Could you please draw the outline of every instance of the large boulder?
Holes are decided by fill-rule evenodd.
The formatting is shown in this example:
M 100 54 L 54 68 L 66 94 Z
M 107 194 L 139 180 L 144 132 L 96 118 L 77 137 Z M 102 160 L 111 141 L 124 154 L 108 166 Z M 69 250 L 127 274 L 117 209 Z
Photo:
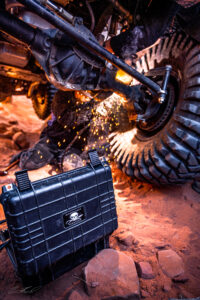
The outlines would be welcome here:
M 92 298 L 105 299 L 114 299 L 118 297 L 117 299 L 140 299 L 139 294 L 139 282 L 138 277 L 133 259 L 122 252 L 111 249 L 106 249 L 102 251 L 92 259 L 88 263 L 84 270 L 85 279 L 87 292 Z

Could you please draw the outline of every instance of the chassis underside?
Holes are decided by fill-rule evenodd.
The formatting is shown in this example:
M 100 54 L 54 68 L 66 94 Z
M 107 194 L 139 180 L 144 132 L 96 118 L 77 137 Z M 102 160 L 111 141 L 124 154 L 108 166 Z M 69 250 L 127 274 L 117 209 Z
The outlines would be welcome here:
M 171 28 L 156 45 L 152 47 L 138 59 L 133 55 L 136 68 L 132 67 L 105 49 L 102 45 L 106 39 L 114 37 L 121 31 L 129 30 L 134 38 L 134 34 L 140 39 L 140 26 L 130 31 L 134 23 L 133 5 L 128 0 L 123 7 L 121 2 L 109 1 L 103 4 L 99 1 L 62 1 L 10 0 L 1 5 L 0 19 L 0 101 L 8 96 L 25 94 L 32 99 L 35 110 L 40 118 L 44 119 L 51 113 L 51 103 L 57 90 L 70 91 L 78 91 L 88 97 L 89 103 L 97 99 L 102 101 L 102 96 L 97 98 L 96 94 L 111 92 L 117 93 L 125 100 L 126 120 L 128 120 L 126 125 L 121 121 L 120 126 L 110 135 L 111 150 L 119 166 L 127 174 L 135 178 L 157 184 L 181 183 L 191 178 L 199 176 L 199 127 L 198 103 L 199 99 L 198 88 L 198 58 L 199 48 L 198 35 L 194 29 L 190 31 L 195 40 L 188 35 L 180 32 Z M 137 81 L 133 84 L 124 83 L 118 75 L 117 69 L 120 69 Z M 190 10 L 188 15 L 181 10 L 177 10 L 178 17 L 187 19 L 195 10 Z M 155 30 L 150 33 L 149 43 L 154 40 Z M 134 49 L 130 45 L 122 49 Z M 198 28 L 198 13 L 196 24 Z M 185 31 L 189 30 L 186 25 Z

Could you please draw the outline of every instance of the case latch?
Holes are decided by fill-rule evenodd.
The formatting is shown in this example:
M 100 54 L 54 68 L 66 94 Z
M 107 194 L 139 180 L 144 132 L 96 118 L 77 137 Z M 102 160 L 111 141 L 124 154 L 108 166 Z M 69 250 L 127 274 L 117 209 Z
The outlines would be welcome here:
M 15 173 L 16 179 L 18 185 L 18 189 L 21 191 L 23 191 L 27 190 L 31 188 L 31 184 L 30 179 L 29 179 L 27 170 L 21 170 L 23 171 L 19 171 Z
M 99 158 L 98 154 L 96 150 L 92 150 L 88 152 L 88 154 L 90 161 L 91 165 L 95 167 L 96 166 L 102 164 L 101 160 Z

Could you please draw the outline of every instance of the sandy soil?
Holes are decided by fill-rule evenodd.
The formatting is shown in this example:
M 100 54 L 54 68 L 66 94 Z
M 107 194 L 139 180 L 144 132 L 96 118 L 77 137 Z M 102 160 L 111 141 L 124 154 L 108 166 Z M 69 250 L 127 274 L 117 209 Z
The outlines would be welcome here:
M 200 296 L 200 223 L 199 219 L 200 213 L 200 195 L 193 191 L 189 184 L 177 187 L 168 187 L 156 188 L 150 185 L 131 180 L 121 173 L 113 163 L 112 167 L 119 222 L 119 228 L 113 235 L 110 240 L 111 247 L 123 251 L 132 257 L 136 262 L 147 261 L 152 265 L 155 278 L 150 280 L 140 279 L 140 287 L 147 300 L 155 300 L 168 299 L 172 297 L 180 297 L 190 298 Z M 84 264 L 71 271 L 44 287 L 38 292 L 32 296 L 24 294 L 21 284 L 16 277 L 11 264 L 4 249 L 0 254 L 0 299 L 12 300 L 25 299 L 23 300 L 52 299 L 68 299 L 68 293 L 74 289 L 84 292 L 83 283 L 81 276 L 82 269 Z M 25 131 L 31 144 L 38 138 L 43 122 L 38 120 L 33 111 L 30 103 L 26 98 L 18 97 L 13 100 L 14 103 L 0 104 L 0 123 L 11 124 Z M 159 249 L 172 249 L 178 253 L 184 261 L 186 274 L 189 280 L 185 283 L 174 283 L 164 275 L 159 266 L 156 254 Z M 1 157 L 0 166 L 1 170 L 7 165 L 11 156 L 18 151 L 11 140 L 0 135 L 0 153 Z M 50 165 L 39 170 L 29 172 L 30 178 L 34 180 L 54 174 Z M 119 242 L 116 237 L 120 234 L 125 234 L 130 231 L 134 237 L 134 242 L 132 246 L 128 247 Z M 5 177 L 0 177 L 0 184 L 1 186 L 14 180 L 14 173 L 17 169 L 17 166 Z M 168 292 L 163 291 L 163 285 L 172 285 Z M 0 207 L 0 219 L 3 219 L 3 211 Z M 15 125 L 13 121 L 19 121 Z M 81 299 L 86 299 L 86 295 L 85 296 Z

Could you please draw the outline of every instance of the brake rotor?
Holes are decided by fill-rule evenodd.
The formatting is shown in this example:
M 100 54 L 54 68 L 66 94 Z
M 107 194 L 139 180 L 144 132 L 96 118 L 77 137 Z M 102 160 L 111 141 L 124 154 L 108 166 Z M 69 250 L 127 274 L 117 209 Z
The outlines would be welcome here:
M 168 94 L 165 101 L 161 104 L 156 101 L 152 104 L 151 100 L 147 106 L 146 110 L 147 112 L 148 106 L 148 105 L 152 105 L 149 109 L 150 112 L 147 118 L 145 118 L 146 111 L 144 115 L 140 115 L 140 119 L 137 124 L 138 129 L 140 129 L 144 134 L 145 135 L 154 135 L 164 127 L 171 117 L 175 108 L 177 104 L 178 95 L 177 82 L 176 78 L 171 78 L 170 82 L 168 86 Z

